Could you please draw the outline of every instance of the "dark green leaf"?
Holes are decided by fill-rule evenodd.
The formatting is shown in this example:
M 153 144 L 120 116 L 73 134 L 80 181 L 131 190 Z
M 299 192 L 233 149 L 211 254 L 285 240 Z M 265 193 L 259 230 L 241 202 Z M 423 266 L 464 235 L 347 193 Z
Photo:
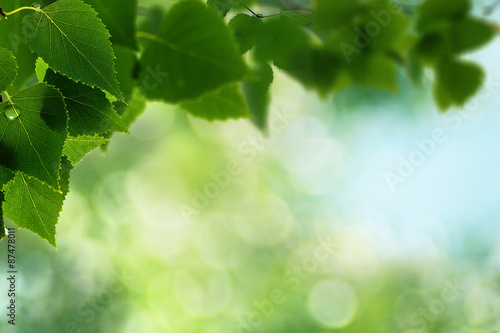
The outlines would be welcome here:
M 467 17 L 453 24 L 452 29 L 452 36 L 454 43 L 454 51 L 457 53 L 461 53 L 474 50 L 486 44 L 492 40 L 495 35 L 495 33 L 491 25 L 482 19 Z
M 459 106 L 463 106 L 467 100 L 477 92 L 481 86 L 484 79 L 484 72 L 477 64 L 465 61 L 455 60 L 448 61 L 444 61 L 439 64 L 436 71 L 437 76 L 434 88 L 434 96 L 441 110 L 445 110 L 454 105 Z
M 95 136 L 81 135 L 76 137 L 70 136 L 65 142 L 63 151 L 65 156 L 74 164 L 78 162 L 83 159 L 83 157 L 93 150 L 108 142 L 109 139 L 96 135 Z
M 419 6 L 418 10 L 419 14 L 424 15 L 438 17 L 455 17 L 463 15 L 467 13 L 471 6 L 470 0 L 426 0 Z
M 136 33 L 136 26 L 135 26 L 137 11 L 137 4 L 138 0 L 83 0 L 96 10 L 99 18 L 101 18 L 111 35 L 111 41 L 113 45 L 118 44 L 129 47 L 133 49 L 137 48 L 135 33 Z
M 63 95 L 69 117 L 68 124 L 68 131 L 71 136 L 102 134 L 115 131 L 127 132 L 127 129 L 121 118 L 115 111 L 112 105 L 101 90 L 73 81 L 64 76 L 49 69 L 46 74 L 45 81 L 59 89 Z
M 59 188 L 58 181 L 61 156 L 64 142 L 67 136 L 67 115 L 62 95 L 58 90 L 44 83 L 39 83 L 23 90 L 14 96 L 12 100 L 16 107 L 12 107 L 8 101 L 0 103 L 0 148 L 1 164 L 13 170 L 18 170 L 44 181 L 51 186 L 57 189 Z
M 360 4 L 358 0 L 344 0 L 340 1 L 324 0 L 313 0 L 313 8 L 315 13 L 317 13 L 317 24 L 319 28 L 325 30 L 332 29 L 336 29 L 344 25 L 348 25 L 353 22 L 356 14 L 360 8 Z

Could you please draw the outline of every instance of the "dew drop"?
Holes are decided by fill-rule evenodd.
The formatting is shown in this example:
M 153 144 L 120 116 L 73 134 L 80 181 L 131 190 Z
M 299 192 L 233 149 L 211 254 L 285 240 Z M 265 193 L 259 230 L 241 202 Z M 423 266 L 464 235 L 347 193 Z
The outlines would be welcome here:
M 32 5 L 33 8 L 40 9 L 41 7 L 41 3 L 37 2 L 34 2 Z
M 12 121 L 18 118 L 20 114 L 21 110 L 19 106 L 15 104 L 8 104 L 3 110 L 5 117 Z

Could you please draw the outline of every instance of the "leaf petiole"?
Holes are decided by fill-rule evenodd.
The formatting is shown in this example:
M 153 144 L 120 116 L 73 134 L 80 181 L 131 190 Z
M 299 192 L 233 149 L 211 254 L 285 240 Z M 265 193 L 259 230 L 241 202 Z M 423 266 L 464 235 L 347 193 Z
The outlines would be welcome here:
M 2 9 L 1 15 L 7 19 L 8 18 L 7 16 L 14 14 L 20 11 L 29 9 L 31 10 L 40 11 L 40 8 L 31 7 L 25 6 L 26 7 L 21 7 L 14 10 L 10 12 L 4 12 Z M 0 18 L 1 20 L 1 16 Z

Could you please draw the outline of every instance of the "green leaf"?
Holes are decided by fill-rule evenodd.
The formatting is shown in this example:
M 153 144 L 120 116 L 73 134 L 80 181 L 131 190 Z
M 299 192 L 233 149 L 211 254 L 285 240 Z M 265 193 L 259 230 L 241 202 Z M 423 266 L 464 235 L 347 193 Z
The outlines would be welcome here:
M 136 26 L 135 26 L 137 11 L 137 4 L 138 0 L 85 0 L 85 2 L 92 6 L 97 12 L 99 17 L 110 32 L 112 45 L 117 44 L 129 47 L 133 49 L 137 49 L 136 36 Z
M 254 68 L 253 73 L 254 77 L 251 79 L 245 80 L 242 87 L 246 100 L 246 102 L 252 115 L 252 120 L 257 127 L 263 131 L 267 129 L 268 108 L 270 100 L 269 88 L 274 79 L 272 67 L 265 63 L 260 63 Z
M 155 5 L 148 9 L 147 13 L 147 17 L 139 21 L 138 31 L 156 35 L 159 30 L 163 18 L 165 14 L 165 10 L 164 6 L 159 5 Z M 149 39 L 141 38 L 137 41 L 143 50 L 144 50 L 151 41 Z
M 39 81 L 40 82 L 44 82 L 46 74 L 46 73 L 49 68 L 48 64 L 41 58 L 40 57 L 36 59 L 35 69 L 36 75 Z
M 468 12 L 471 6 L 470 0 L 425 0 L 418 8 L 418 14 L 436 17 L 450 17 L 450 18 L 459 16 L 464 15 Z
M 63 196 L 63 200 L 69 192 L 70 178 L 70 174 L 74 167 L 72 163 L 67 156 L 62 156 L 61 161 L 61 168 L 59 172 L 60 184 L 60 190 Z
M 109 39 L 110 35 L 92 7 L 79 0 L 60 0 L 37 11 L 33 14 L 25 17 L 23 21 L 23 29 L 30 49 L 44 59 L 54 71 L 58 72 L 77 82 L 81 82 L 90 86 L 95 86 L 110 93 L 122 101 L 123 96 L 119 88 L 118 82 L 115 76 L 114 61 L 114 56 Z
M 5 197 L 5 201 L 3 205 L 4 215 L 15 223 L 18 227 L 22 227 L 30 230 L 49 242 L 51 245 L 56 246 L 55 239 L 55 228 L 63 203 L 63 194 L 37 179 L 29 176 L 21 172 L 16 172 L 15 177 L 10 182 L 3 186 L 3 190 Z
M 130 126 L 144 111 L 147 105 L 147 100 L 144 96 L 138 88 L 133 90 L 132 95 L 128 103 L 128 105 L 124 108 L 119 109 L 115 108 L 122 118 L 126 126 Z
M 324 0 L 313 0 L 313 9 L 316 14 L 317 12 L 317 26 L 321 29 L 325 30 L 332 29 L 336 29 L 344 25 L 352 23 L 356 14 L 360 8 L 360 4 L 358 0 L 344 0 L 340 1 Z
M 126 126 L 130 126 L 143 113 L 146 108 L 147 104 L 147 100 L 138 88 L 134 88 L 134 89 L 130 98 L 128 101 L 128 105 L 124 103 L 120 102 L 115 102 L 114 105 L 115 109 L 122 118 Z M 108 141 L 101 145 L 101 151 L 106 152 L 109 141 Z M 112 137 L 112 133 L 107 133 L 104 137 L 108 139 Z
M 180 105 L 185 110 L 195 116 L 209 120 L 224 120 L 231 119 L 246 118 L 250 116 L 249 111 L 242 93 L 238 84 L 230 84 L 230 85 L 208 93 L 196 100 L 185 102 Z
M 427 33 L 420 38 L 415 47 L 415 52 L 426 62 L 431 64 L 435 64 L 441 61 L 441 59 L 446 58 L 452 56 L 454 52 L 453 47 L 453 42 L 450 34 L 450 30 L 448 26 L 445 26 L 435 30 Z
M 480 88 L 485 76 L 481 67 L 474 63 L 466 61 L 457 60 L 441 61 L 436 70 L 436 80 L 434 86 L 434 96 L 441 110 L 445 110 L 454 105 L 459 106 L 463 106 L 467 100 L 475 94 Z
M 13 82 L 17 75 L 17 64 L 14 56 L 12 52 L 3 48 L 0 48 L 0 91 L 3 91 Z
M 130 48 L 122 47 L 118 45 L 113 46 L 114 53 L 116 57 L 115 62 L 116 73 L 117 77 L 120 87 L 127 101 L 131 97 L 132 91 L 136 84 L 136 79 L 135 77 L 138 65 L 138 60 L 136 55 L 134 51 Z
M 288 23 L 299 25 L 305 25 L 313 22 L 315 18 L 315 14 L 309 11 L 299 10 L 292 10 L 288 11 L 284 11 L 280 12 L 280 19 Z
M 0 166 L 0 188 L 11 180 L 14 176 L 14 172 L 11 170 L 1 165 Z
M 108 142 L 109 139 L 96 135 L 95 136 L 81 135 L 76 137 L 70 136 L 65 142 L 63 151 L 65 156 L 67 156 L 70 161 L 75 164 L 83 159 L 83 157 L 93 150 Z
M 228 25 L 232 30 L 235 37 L 240 47 L 240 53 L 243 54 L 255 46 L 259 40 L 261 38 L 267 33 L 266 28 L 262 20 L 254 16 L 250 16 L 246 14 L 238 14 L 230 21 Z
M 232 7 L 239 5 L 241 1 L 227 0 L 208 0 L 207 4 L 215 9 L 222 17 L 226 16 L 226 15 Z
M 355 63 L 354 62 L 349 66 L 350 72 L 356 83 L 369 88 L 374 88 L 393 92 L 397 91 L 398 85 L 398 67 L 394 60 L 382 55 L 378 55 L 367 58 L 361 59 Z
M 143 53 L 141 59 L 142 69 L 139 81 L 144 88 L 145 95 L 149 98 L 174 103 L 199 97 L 208 92 L 235 81 L 241 80 L 246 73 L 246 67 L 238 52 L 237 48 L 229 29 L 218 16 L 215 12 L 199 1 L 182 1 L 174 4 L 165 17 L 157 35 L 145 34 L 139 36 L 153 40 Z
M 69 136 L 102 134 L 115 131 L 128 132 L 126 126 L 119 115 L 117 114 L 112 105 L 106 97 L 105 93 L 100 90 L 71 80 L 64 76 L 49 69 L 46 74 L 45 78 L 46 82 L 54 86 L 60 90 L 64 98 L 69 117 L 68 124 Z
M 471 17 L 467 17 L 452 25 L 452 36 L 454 43 L 454 51 L 457 53 L 461 53 L 474 50 L 488 43 L 495 37 L 495 33 L 491 25 L 481 19 Z
M 334 86 L 340 74 L 344 69 L 344 65 L 345 61 L 336 53 L 314 46 L 297 47 L 298 48 L 275 61 L 276 66 L 286 71 L 292 76 L 301 82 L 305 87 L 316 89 L 322 95 L 326 95 Z
M 38 83 L 12 96 L 12 102 L 17 106 L 13 108 L 8 101 L 0 103 L 0 148 L 1 164 L 13 170 L 18 170 L 35 177 L 58 189 L 58 174 L 60 167 L 60 160 L 64 142 L 67 136 L 67 116 L 63 98 L 58 90 L 44 83 Z

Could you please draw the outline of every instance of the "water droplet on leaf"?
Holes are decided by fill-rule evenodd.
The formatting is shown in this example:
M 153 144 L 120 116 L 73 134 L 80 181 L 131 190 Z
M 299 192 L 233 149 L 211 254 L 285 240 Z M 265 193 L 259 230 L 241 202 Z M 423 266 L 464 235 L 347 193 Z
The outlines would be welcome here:
M 4 108 L 3 112 L 6 118 L 7 118 L 12 121 L 13 120 L 17 119 L 19 117 L 21 110 L 19 106 L 15 104 L 9 104 Z
M 40 9 L 41 8 L 41 4 L 38 2 L 34 2 L 32 5 L 32 7 L 37 8 L 35 9 Z

